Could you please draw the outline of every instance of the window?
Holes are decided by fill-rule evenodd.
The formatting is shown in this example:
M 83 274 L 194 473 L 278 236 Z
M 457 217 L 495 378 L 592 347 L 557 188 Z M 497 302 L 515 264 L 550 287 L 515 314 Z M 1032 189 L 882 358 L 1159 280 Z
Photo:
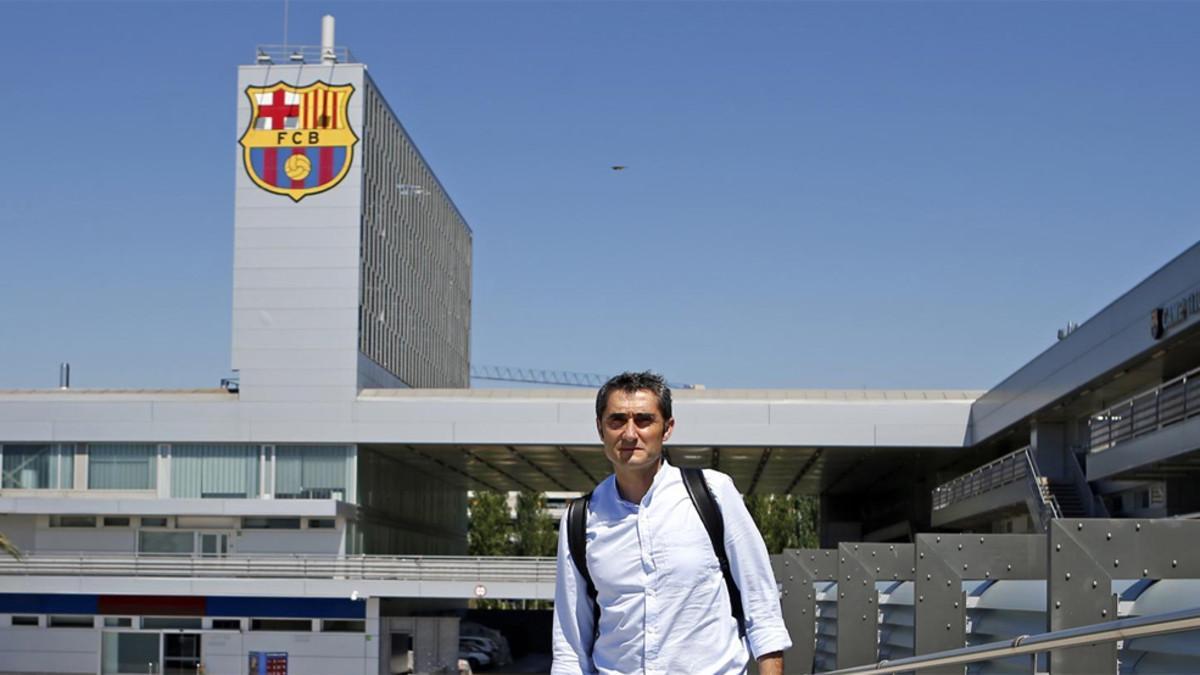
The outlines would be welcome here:
M 312 622 L 309 620 L 291 619 L 251 619 L 251 630 L 256 631 L 277 631 L 300 632 L 312 632 Z
M 308 529 L 334 529 L 336 526 L 336 520 L 331 518 L 327 519 L 321 518 L 319 519 L 308 519 L 307 523 Z
M 242 519 L 242 527 L 245 529 L 300 529 L 300 518 L 248 517 Z
M 93 516 L 67 515 L 51 515 L 49 523 L 51 527 L 95 528 L 97 524 L 97 518 Z
M 37 627 L 39 624 L 38 616 L 22 615 L 14 615 L 11 619 L 11 626 L 20 626 Z
M 142 527 L 169 527 L 169 522 L 167 517 L 142 517 L 140 520 Z
M 365 621 L 359 620 L 323 620 L 321 623 L 321 632 L 365 632 Z
M 129 673 L 160 672 L 160 633 L 106 632 L 102 634 L 101 651 L 101 674 L 106 675 L 116 675 L 120 673 Z
M 141 621 L 141 628 L 146 629 L 198 630 L 202 628 L 202 619 L 190 617 L 144 617 Z
M 74 445 L 26 444 L 7 444 L 0 447 L 0 451 L 3 455 L 1 487 L 15 489 L 71 489 L 73 485 Z
M 48 626 L 51 628 L 94 628 L 94 618 L 91 616 L 71 615 L 51 615 L 48 619 Z
M 241 630 L 241 619 L 212 619 L 212 629 L 217 630 Z
M 103 525 L 106 527 L 128 527 L 131 523 L 131 519 L 128 517 L 117 517 L 105 516 L 103 519 Z
M 259 445 L 183 444 L 177 444 L 172 446 L 171 473 L 171 493 L 173 498 L 251 498 L 258 495 L 259 481 Z
M 144 531 L 139 531 L 138 548 L 138 553 L 159 554 L 190 554 L 195 552 L 195 536 L 193 531 Z
M 104 627 L 132 627 L 132 617 L 104 617 Z
M 275 475 L 276 479 L 275 494 L 277 498 L 327 499 L 344 499 L 349 482 L 349 448 L 342 446 L 277 446 Z
M 157 456 L 156 446 L 149 444 L 88 444 L 88 489 L 148 490 L 156 488 Z

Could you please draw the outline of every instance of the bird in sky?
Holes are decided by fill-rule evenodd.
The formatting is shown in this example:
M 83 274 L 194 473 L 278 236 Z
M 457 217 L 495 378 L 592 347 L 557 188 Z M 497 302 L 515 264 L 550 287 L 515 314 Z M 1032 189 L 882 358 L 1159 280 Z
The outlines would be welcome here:
M 622 171 L 626 169 L 626 166 L 622 165 L 614 165 L 610 168 L 614 171 Z

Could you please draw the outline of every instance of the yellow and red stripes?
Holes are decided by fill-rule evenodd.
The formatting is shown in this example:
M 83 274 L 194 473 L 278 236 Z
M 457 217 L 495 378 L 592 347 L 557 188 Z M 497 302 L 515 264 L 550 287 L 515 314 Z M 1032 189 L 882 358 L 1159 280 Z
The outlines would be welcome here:
M 303 94 L 300 106 L 300 114 L 302 129 L 341 129 L 346 127 L 345 121 L 341 113 L 342 92 L 313 90 Z

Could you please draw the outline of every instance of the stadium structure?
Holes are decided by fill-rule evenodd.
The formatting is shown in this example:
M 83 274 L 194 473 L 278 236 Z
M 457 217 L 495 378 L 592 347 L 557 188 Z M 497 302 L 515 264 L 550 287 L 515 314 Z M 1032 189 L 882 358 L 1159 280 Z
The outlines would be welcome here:
M 0 528 L 24 555 L 0 562 L 0 673 L 242 673 L 258 667 L 301 675 L 433 672 L 454 668 L 458 644 L 458 611 L 472 598 L 553 598 L 553 561 L 466 558 L 467 490 L 587 491 L 610 471 L 594 435 L 591 391 L 555 389 L 469 389 L 472 232 L 367 71 L 333 42 L 330 19 L 319 47 L 263 48 L 238 72 L 232 345 L 238 386 L 192 390 L 80 390 L 0 390 Z M 682 390 L 675 395 L 679 428 L 668 449 L 674 464 L 722 469 L 744 493 L 819 495 L 822 553 L 791 551 L 776 559 L 794 646 L 788 669 L 804 672 L 960 647 L 984 635 L 1009 639 L 1023 633 L 1116 620 L 1154 589 L 1146 580 L 1200 574 L 1194 551 L 1174 552 L 1200 508 L 1200 243 L 1186 250 L 988 391 Z M 1055 598 L 1053 536 L 1096 522 L 1137 561 L 1103 579 L 1132 579 L 1110 614 L 1060 616 L 1046 606 Z M 984 589 L 942 570 L 954 604 L 937 636 L 922 626 L 945 617 L 924 612 L 920 562 L 964 535 L 1009 544 L 983 558 L 990 565 L 1019 550 L 1046 569 L 1019 577 L 1039 588 L 1002 603 L 995 593 L 1021 584 L 989 569 Z M 1127 639 L 1118 658 L 1126 671 L 1198 665 L 1159 639 L 1140 653 Z M 1093 665 L 1115 654 L 1077 646 L 1063 661 L 991 661 L 992 669 L 1086 671 L 1069 657 L 1087 652 Z M 867 594 L 856 600 L 831 584 L 867 550 L 874 559 L 860 565 Z M 1199 596 L 1159 586 L 1158 609 Z M 1158 544 L 1129 543 L 1144 525 Z M 848 625 L 861 607 L 866 634 Z

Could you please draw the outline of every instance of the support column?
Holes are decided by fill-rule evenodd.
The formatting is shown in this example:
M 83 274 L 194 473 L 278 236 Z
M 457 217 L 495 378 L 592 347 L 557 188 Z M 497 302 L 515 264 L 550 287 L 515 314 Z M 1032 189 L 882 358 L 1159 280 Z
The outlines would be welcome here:
M 878 660 L 878 593 L 875 587 L 875 581 L 897 580 L 902 581 L 912 580 L 915 572 L 913 544 L 841 543 L 838 550 L 838 600 L 837 665 L 839 669 L 874 663 Z

